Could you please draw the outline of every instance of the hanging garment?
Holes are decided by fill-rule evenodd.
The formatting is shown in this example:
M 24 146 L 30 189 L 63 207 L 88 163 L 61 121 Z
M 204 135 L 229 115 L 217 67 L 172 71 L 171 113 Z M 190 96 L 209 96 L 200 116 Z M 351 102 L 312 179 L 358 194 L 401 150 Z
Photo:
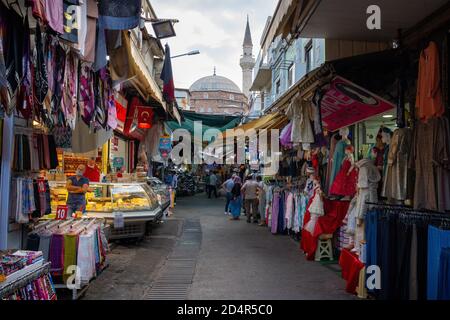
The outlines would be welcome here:
M 21 115 L 26 119 L 32 118 L 34 105 L 33 78 L 32 53 L 30 43 L 30 32 L 28 20 L 28 15 L 25 19 L 23 39 L 23 56 L 22 63 L 23 71 L 23 76 L 17 98 L 17 102 L 16 106 Z M 38 116 L 40 114 L 36 112 Z
M 52 29 L 60 34 L 64 34 L 64 19 L 63 12 L 64 10 L 63 5 L 63 1 L 59 0 L 45 0 L 45 9 L 46 15 L 48 22 L 48 24 Z
M 96 33 L 96 29 L 98 17 L 98 8 L 96 0 L 87 0 L 87 33 L 85 41 L 84 54 L 82 58 L 84 61 L 93 63 L 95 60 L 95 55 Z
M 23 76 L 23 68 L 22 64 L 23 54 L 23 41 L 22 37 L 25 33 L 23 19 L 13 10 L 9 10 L 2 7 L 0 11 L 4 12 L 4 20 L 6 26 L 4 30 L 4 52 L 6 71 L 6 78 L 8 83 L 7 87 L 8 91 L 8 98 L 9 104 L 6 110 L 7 114 L 10 115 L 16 106 L 18 89 Z
M 436 176 L 435 176 L 433 160 L 436 150 L 436 145 L 429 142 L 434 142 L 435 137 L 437 137 L 438 123 L 438 119 L 432 119 L 426 123 L 417 121 L 414 133 L 410 159 L 410 167 L 415 169 L 414 207 L 414 209 L 422 209 L 437 210 Z
M 138 26 L 140 21 L 141 9 L 141 0 L 111 0 L 107 1 L 103 1 L 99 2 L 98 6 L 99 16 L 99 21 L 104 29 L 117 30 L 124 30 L 133 29 Z
M 80 63 L 79 84 L 79 106 L 81 117 L 85 124 L 89 126 L 94 116 L 95 106 L 93 84 L 93 73 L 91 69 L 89 63 Z
M 403 201 L 407 199 L 407 192 L 408 180 L 411 184 L 408 173 L 408 156 L 410 151 L 412 138 L 412 132 L 409 128 L 395 129 L 390 145 L 387 163 L 387 167 L 384 179 L 382 194 L 383 197 Z
M 6 38 L 7 27 L 6 22 L 7 24 L 7 19 L 5 16 L 8 10 L 4 7 L 3 3 L 0 3 L 0 114 L 6 111 L 8 107 L 9 103 L 8 90 L 8 82 L 6 74 L 5 53 L 4 42 Z
M 355 164 L 359 168 L 357 184 L 358 191 L 356 208 L 355 209 L 355 217 L 358 219 L 364 220 L 369 207 L 366 202 L 374 203 L 378 203 L 378 197 L 377 193 L 378 183 L 381 179 L 381 176 L 378 169 L 375 166 L 373 160 L 369 159 L 362 159 Z
M 440 263 L 439 267 L 438 282 L 438 290 L 437 299 L 440 300 L 450 301 L 450 246 L 449 248 L 445 248 L 441 250 Z
M 107 31 L 108 53 L 110 58 L 109 63 L 109 69 L 111 73 L 111 77 L 113 81 L 119 82 L 119 83 L 130 79 L 136 77 L 138 71 L 132 55 L 131 46 L 131 40 L 128 31 Z
M 273 197 L 272 206 L 271 225 L 271 230 L 272 234 L 276 234 L 278 229 L 279 214 L 280 208 L 280 194 L 279 192 L 275 192 Z
M 434 132 L 433 144 L 435 149 L 433 156 L 433 162 L 435 171 L 437 199 L 437 207 L 439 212 L 450 211 L 450 128 L 448 119 L 445 116 L 440 118 L 436 119 L 437 124 L 437 128 Z
M 283 147 L 287 148 L 291 148 L 293 147 L 291 138 L 292 134 L 292 128 L 293 122 L 291 121 L 287 126 L 282 129 L 280 136 L 280 142 Z
M 428 273 L 427 282 L 427 298 L 430 300 L 437 300 L 438 297 L 439 285 L 438 281 L 439 277 L 440 260 L 441 256 L 441 252 L 443 248 L 450 248 L 450 230 L 442 230 L 437 228 L 431 225 L 428 230 L 428 264 L 427 275 Z
M 425 121 L 433 117 L 438 117 L 443 115 L 445 111 L 443 103 L 441 84 L 439 49 L 435 42 L 430 42 L 427 48 L 422 51 L 419 60 L 419 72 L 418 76 L 416 101 L 417 115 L 420 120 Z
M 36 98 L 34 102 L 38 104 L 37 108 L 41 109 L 49 87 L 48 85 L 47 76 L 46 58 L 44 54 L 44 44 L 39 24 L 36 25 L 35 46 L 35 50 L 36 54 L 35 61 L 35 67 L 34 65 L 35 73 L 34 81 L 35 87 L 35 94 Z
M 77 117 L 77 95 L 78 73 L 78 60 L 74 53 L 70 53 L 66 56 L 64 77 L 62 89 L 62 109 L 67 123 L 72 130 L 76 129 L 75 128 Z
M 314 143 L 314 135 L 312 129 L 311 122 L 313 119 L 313 115 L 311 106 L 311 102 L 302 99 L 298 97 L 292 100 L 288 107 L 286 111 L 286 116 L 292 121 L 292 125 L 291 140 L 293 144 L 300 143 L 308 144 L 310 143 Z
M 330 189 L 332 185 L 343 164 L 343 161 L 345 157 L 345 149 L 349 144 L 350 143 L 346 140 L 341 140 L 336 143 L 336 144 L 333 156 L 330 160 L 331 168 L 330 177 L 328 182 Z
M 330 195 L 348 196 L 353 197 L 356 192 L 356 186 L 358 178 L 358 169 L 352 164 L 352 160 L 346 157 L 339 171 L 339 172 L 336 176 L 330 189 Z

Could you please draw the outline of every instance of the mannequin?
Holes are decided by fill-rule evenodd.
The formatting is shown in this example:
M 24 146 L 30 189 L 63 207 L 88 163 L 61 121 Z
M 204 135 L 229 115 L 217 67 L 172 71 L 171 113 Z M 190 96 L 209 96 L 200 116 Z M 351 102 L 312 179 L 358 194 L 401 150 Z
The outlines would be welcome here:
M 354 147 L 350 145 L 345 148 L 345 156 L 338 174 L 336 176 L 332 185 L 330 189 L 330 194 L 333 195 L 344 196 L 343 200 L 349 200 L 355 195 L 356 191 L 356 186 L 358 175 L 358 171 L 355 165 L 354 154 Z
M 376 148 L 372 148 L 371 153 L 371 157 L 363 159 L 356 163 L 356 165 L 359 169 L 357 187 L 357 194 L 349 208 L 347 233 L 352 235 L 353 241 L 351 241 L 351 247 L 354 247 L 353 251 L 360 255 L 361 245 L 364 240 L 364 224 L 365 216 L 369 208 L 366 202 L 375 203 L 378 201 L 378 197 L 377 192 L 378 184 L 381 179 L 379 171 L 375 165 L 374 159 L 376 158 L 377 150 Z
M 349 133 L 349 129 L 347 128 L 343 128 L 339 130 L 339 134 L 340 134 L 342 138 L 341 140 L 337 142 L 333 155 L 334 156 L 330 159 L 331 165 L 331 173 L 329 182 L 330 188 L 333 183 L 336 176 L 340 170 L 341 166 L 342 166 L 345 155 L 345 146 L 346 148 L 349 144 L 350 146 L 350 140 L 348 138 Z

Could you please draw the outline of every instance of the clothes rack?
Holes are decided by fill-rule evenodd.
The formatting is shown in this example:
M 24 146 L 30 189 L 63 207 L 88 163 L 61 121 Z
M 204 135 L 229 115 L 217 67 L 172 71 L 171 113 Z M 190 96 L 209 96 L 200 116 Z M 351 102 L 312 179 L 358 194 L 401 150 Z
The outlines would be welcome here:
M 35 270 L 31 272 L 4 286 L 0 286 L 0 300 L 18 289 L 25 287 L 27 284 L 43 275 L 45 275 L 49 274 L 51 264 L 49 262 L 44 264 Z

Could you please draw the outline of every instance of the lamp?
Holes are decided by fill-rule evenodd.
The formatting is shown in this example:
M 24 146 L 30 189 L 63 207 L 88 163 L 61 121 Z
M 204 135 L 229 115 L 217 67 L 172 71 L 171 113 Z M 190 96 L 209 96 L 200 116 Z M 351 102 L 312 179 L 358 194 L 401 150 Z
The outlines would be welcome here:
M 176 36 L 176 33 L 174 29 L 173 24 L 179 22 L 178 20 L 172 19 L 143 19 L 146 21 L 150 21 L 152 24 L 153 29 L 157 38 L 162 39 Z
M 187 53 L 182 54 L 173 56 L 170 58 L 172 59 L 180 57 L 185 56 L 197 55 L 201 53 L 200 52 L 199 50 L 194 50 L 192 51 L 191 51 Z

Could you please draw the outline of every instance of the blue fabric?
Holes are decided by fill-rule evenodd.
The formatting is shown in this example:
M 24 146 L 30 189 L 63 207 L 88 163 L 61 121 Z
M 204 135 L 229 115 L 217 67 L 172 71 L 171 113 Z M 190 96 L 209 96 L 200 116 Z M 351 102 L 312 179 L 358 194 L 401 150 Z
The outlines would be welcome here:
M 277 229 L 277 233 L 281 234 L 284 233 L 285 227 L 285 195 L 283 192 L 281 195 L 280 193 L 279 203 L 278 222 Z
M 450 247 L 450 231 L 446 230 L 442 230 L 432 226 L 428 227 L 428 263 L 427 286 L 427 296 L 428 300 L 438 300 L 439 277 L 439 273 L 441 253 L 442 249 L 445 248 Z
M 101 25 L 100 21 L 97 21 L 97 27 L 95 55 L 95 60 L 93 66 L 94 71 L 97 71 L 107 66 L 107 50 L 106 43 L 105 30 L 103 26 Z
M 367 213 L 366 218 L 365 230 L 366 238 L 366 266 L 378 265 L 377 256 L 377 239 L 378 217 L 378 210 L 372 210 Z
M 438 279 L 438 300 L 450 300 L 450 248 L 445 248 L 441 250 L 440 265 Z
M 242 201 L 240 196 L 235 199 L 231 200 L 230 205 L 230 207 L 231 213 L 234 218 L 238 218 L 241 214 Z
M 227 192 L 226 195 L 226 199 L 225 212 L 227 212 L 228 213 L 230 209 L 230 203 L 232 199 L 232 195 L 231 192 Z
M 110 0 L 106 1 L 100 1 L 98 5 L 99 15 L 99 20 L 105 29 L 114 30 L 123 30 L 134 29 L 139 25 L 140 19 L 141 8 L 142 4 L 141 0 Z
M 345 157 L 345 148 L 348 144 L 346 142 L 341 140 L 336 145 L 332 160 L 332 168 L 330 178 L 330 186 L 331 186 L 335 179 L 335 178 L 339 171 L 342 165 L 343 161 Z

